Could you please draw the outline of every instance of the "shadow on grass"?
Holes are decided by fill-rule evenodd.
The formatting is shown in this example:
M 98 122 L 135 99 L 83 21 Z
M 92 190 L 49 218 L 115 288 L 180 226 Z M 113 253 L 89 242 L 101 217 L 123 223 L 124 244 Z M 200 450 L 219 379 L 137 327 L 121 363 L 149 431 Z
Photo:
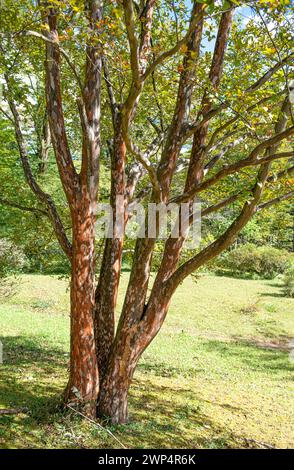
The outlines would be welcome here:
M 216 353 L 221 360 L 221 358 L 235 362 L 236 367 L 239 364 L 244 366 L 252 371 L 259 371 L 262 373 L 272 373 L 277 372 L 284 373 L 293 372 L 293 364 L 288 359 L 288 354 L 286 351 L 276 350 L 273 348 L 265 348 L 254 342 L 250 342 L 247 340 L 238 338 L 237 342 L 228 343 L 216 340 L 211 340 L 202 344 L 202 347 L 208 352 Z M 287 378 L 285 375 L 285 381 Z
M 50 441 L 62 447 L 73 446 L 65 440 L 66 431 L 56 432 L 56 425 L 63 429 L 75 427 L 81 433 L 80 420 L 61 410 L 60 399 L 66 376 L 67 361 L 64 352 L 58 349 L 44 347 L 33 337 L 3 337 L 5 355 L 2 367 L 2 383 L 0 395 L 1 408 L 28 408 L 27 412 L 14 415 L 3 415 L 0 419 L 0 443 L 2 448 L 21 447 L 46 447 L 50 433 Z M 183 387 L 175 389 L 171 386 L 161 386 L 143 377 L 134 381 L 130 395 L 130 405 L 131 421 L 127 426 L 110 426 L 123 440 L 128 447 L 145 448 L 170 448 L 228 447 L 237 445 L 227 431 L 220 428 L 207 416 L 202 412 L 200 404 L 196 402 L 193 391 L 185 388 L 187 381 L 183 380 Z M 83 435 L 88 447 L 103 446 L 109 448 L 117 446 L 108 436 L 99 434 L 93 441 L 93 428 Z
M 143 444 L 138 447 L 165 448 L 227 448 L 240 446 L 240 438 L 234 435 L 229 431 L 220 426 L 202 411 L 204 400 L 195 400 L 195 392 L 191 389 L 159 385 L 148 379 L 141 378 L 134 380 L 131 390 L 130 404 L 131 414 L 130 423 L 124 427 L 126 435 L 136 434 Z M 183 387 L 189 383 L 183 380 Z
M 261 295 L 259 296 L 264 297 L 269 297 L 280 298 L 284 298 L 287 296 L 283 293 L 271 292 L 264 292 L 259 294 Z
M 275 291 L 269 292 L 264 292 L 260 293 L 261 298 L 262 297 L 266 297 L 283 298 L 287 297 L 283 289 L 284 289 L 283 284 L 274 280 L 272 282 L 268 284 L 268 287 L 271 287 L 275 289 Z M 277 291 L 278 288 L 278 293 Z
M 220 268 L 221 269 L 215 269 L 213 272 L 214 275 L 218 277 L 224 277 L 240 279 L 252 279 L 252 275 L 245 273 L 237 273 L 232 271 L 226 270 L 224 270 Z
M 10 337 L 6 336 L 4 337 L 0 337 L 3 345 L 3 366 L 24 365 L 44 364 L 48 367 L 52 366 L 52 368 L 58 367 L 64 365 L 68 354 L 63 350 L 56 348 L 50 348 L 46 345 L 44 345 L 42 341 L 35 337 L 25 336 L 12 336 Z
M 238 343 L 243 345 L 260 349 L 271 350 L 289 353 L 292 348 L 290 343 L 294 339 L 285 334 L 281 334 L 272 339 L 272 335 L 269 335 L 269 340 L 251 339 L 245 339 L 239 336 L 233 336 L 234 340 Z M 266 337 L 266 334 L 263 335 Z
M 56 424 L 64 429 L 76 426 L 77 432 L 81 433 L 80 421 L 75 417 L 61 411 L 60 398 L 66 382 L 67 356 L 62 349 L 45 347 L 34 337 L 3 337 L 4 353 L 4 363 L 1 367 L 2 383 L 0 395 L 1 406 L 8 408 L 28 408 L 28 414 L 1 416 L 0 443 L 2 447 L 46 447 L 49 439 L 52 447 L 73 447 L 66 440 L 64 431 L 58 433 L 55 429 Z M 158 384 L 156 380 L 143 375 L 133 381 L 130 396 L 130 410 L 131 420 L 128 425 L 111 427 L 129 448 L 215 448 L 248 447 L 244 440 L 221 426 L 204 412 L 205 400 L 195 397 L 195 393 L 190 387 L 188 379 L 166 385 Z M 232 343 L 228 344 L 213 340 L 202 342 L 199 346 L 209 352 L 217 353 L 218 360 L 232 358 L 245 363 L 255 370 L 259 369 L 262 361 L 262 369 L 279 370 L 290 370 L 291 366 L 287 367 L 280 354 L 273 351 L 259 351 L 251 346 Z M 182 371 L 175 367 L 169 367 L 165 364 L 148 362 L 139 366 L 140 371 L 152 373 L 162 377 L 182 375 Z M 83 438 L 89 448 L 101 447 L 110 448 L 117 446 L 108 436 L 95 434 L 95 425 L 93 431 L 86 430 Z M 231 405 L 225 403 L 219 405 L 234 411 Z M 191 376 L 192 370 L 187 369 L 187 377 Z M 197 370 L 193 369 L 193 375 L 197 375 Z
M 0 417 L 1 424 L 4 430 L 2 434 L 9 436 L 11 431 L 15 425 L 16 419 L 20 430 L 20 434 L 25 435 L 33 424 L 53 422 L 54 415 L 60 411 L 61 400 L 61 396 L 65 383 L 65 376 L 64 372 L 67 368 L 67 358 L 64 351 L 57 349 L 44 347 L 36 338 L 16 336 L 18 337 L 7 337 L 1 338 L 3 346 L 3 363 L 1 366 L 1 380 L 0 399 L 1 407 L 9 409 L 13 408 L 20 409 L 27 409 L 27 412 L 14 415 L 4 415 Z
M 262 276 L 258 275 L 258 273 L 254 273 L 238 272 L 219 268 L 219 269 L 214 270 L 213 273 L 214 274 L 218 277 L 225 277 L 232 278 L 240 280 L 248 280 L 267 281 L 272 279 L 270 278 L 266 278 Z
M 279 288 L 283 288 L 283 286 L 280 280 L 280 282 L 276 281 L 278 280 L 272 280 L 274 281 L 269 284 L 270 287 Z
M 187 367 L 183 368 L 169 365 L 164 362 L 160 362 L 155 360 L 149 359 L 148 362 L 139 363 L 138 369 L 145 374 L 150 373 L 156 376 L 164 377 L 169 378 L 175 378 L 181 376 L 187 378 L 196 376 L 198 372 L 205 370 L 200 364 L 196 364 L 195 367 Z
M 275 338 L 276 343 L 251 339 L 244 339 L 240 337 L 233 337 L 233 341 L 228 342 L 217 339 L 206 340 L 202 339 L 199 340 L 199 351 L 207 358 L 207 352 L 216 365 L 216 368 L 225 371 L 226 367 L 234 368 L 242 373 L 242 369 L 262 374 L 279 374 L 280 379 L 282 374 L 285 380 L 292 380 L 287 376 L 288 372 L 293 372 L 293 364 L 288 360 L 288 356 L 290 348 L 286 342 L 291 338 L 281 335 Z M 185 378 L 189 378 L 197 377 L 198 374 L 206 370 L 206 365 L 195 358 L 194 367 L 185 366 L 179 367 L 168 365 L 164 362 L 149 359 L 148 361 L 139 363 L 138 369 L 145 374 L 151 373 L 157 376 L 175 378 L 181 376 Z

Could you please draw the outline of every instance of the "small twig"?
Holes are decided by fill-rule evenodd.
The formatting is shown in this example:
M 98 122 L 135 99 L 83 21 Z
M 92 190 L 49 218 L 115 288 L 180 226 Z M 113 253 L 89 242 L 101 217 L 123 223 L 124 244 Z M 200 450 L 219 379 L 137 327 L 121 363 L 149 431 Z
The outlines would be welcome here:
M 269 444 L 259 441 L 256 440 L 252 438 L 245 438 L 241 437 L 241 439 L 245 440 L 247 442 L 251 442 L 259 445 L 269 449 L 274 449 L 277 448 Z
M 10 415 L 23 413 L 27 413 L 29 411 L 28 408 L 21 408 L 17 409 L 0 409 L 0 415 Z
M 88 421 L 93 424 L 107 433 L 114 439 L 119 443 L 122 448 L 127 449 L 127 448 L 111 431 L 103 427 L 100 423 L 93 420 L 82 413 L 76 410 L 68 404 L 66 406 L 77 414 L 81 416 Z
M 13 120 L 11 116 L 1 107 L 0 108 L 0 112 L 2 112 L 6 118 L 12 122 L 13 124 Z

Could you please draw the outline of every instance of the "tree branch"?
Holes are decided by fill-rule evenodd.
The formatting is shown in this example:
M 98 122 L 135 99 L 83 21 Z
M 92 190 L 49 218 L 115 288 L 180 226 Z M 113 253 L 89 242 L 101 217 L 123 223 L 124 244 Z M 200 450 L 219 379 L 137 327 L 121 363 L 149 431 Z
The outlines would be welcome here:
M 206 208 L 201 211 L 201 215 L 204 217 L 220 210 L 226 207 L 232 203 L 236 201 L 241 197 L 252 192 L 252 187 L 238 192 L 222 200 L 221 201 Z M 287 175 L 289 176 L 294 173 L 294 166 L 280 172 L 276 175 L 272 175 L 267 178 L 266 183 L 272 182 L 282 178 Z M 274 199 L 278 202 L 279 197 Z M 286 199 L 290 198 L 290 196 L 287 196 Z M 286 195 L 293 193 L 291 192 Z
M 149 174 L 150 180 L 156 194 L 160 197 L 161 188 L 157 176 L 156 170 L 153 166 L 149 159 L 149 154 L 151 153 L 151 149 L 144 153 L 142 153 L 138 147 L 132 143 L 131 138 L 130 140 L 129 136 L 125 136 L 125 138 L 126 146 L 129 152 L 134 155 L 137 160 L 139 161 Z
M 42 34 L 32 30 L 26 30 L 28 31 L 23 31 L 21 32 L 21 36 L 28 36 L 35 37 L 49 44 L 53 44 L 56 48 L 57 45 L 60 52 L 66 61 L 72 71 L 75 78 L 82 94 L 84 89 L 81 79 L 75 67 L 66 51 L 60 46 L 59 41 L 57 44 L 56 40 L 51 39 L 48 37 Z
M 139 51 L 140 69 L 140 73 L 142 74 L 146 71 L 151 44 L 151 32 L 153 17 L 153 11 L 156 1 L 157 0 L 146 0 L 145 4 L 140 15 L 141 26 L 141 30 Z
M 196 14 L 194 14 L 194 17 L 190 23 L 188 30 L 185 36 L 172 47 L 171 49 L 160 54 L 154 61 L 147 69 L 143 76 L 143 80 L 146 80 L 158 66 L 166 60 L 175 55 L 181 48 L 183 46 L 188 42 L 193 32 L 197 26 L 197 23 L 202 20 L 203 13 L 206 6 L 202 4 L 200 11 Z
M 192 188 L 181 196 L 175 198 L 170 202 L 186 202 L 190 200 L 198 193 L 217 183 L 221 179 L 231 174 L 236 172 L 245 167 L 260 165 L 282 158 L 288 158 L 293 156 L 293 152 L 284 152 L 257 159 L 258 155 L 263 151 L 280 142 L 294 133 L 294 125 L 286 130 L 266 140 L 257 146 L 253 150 L 248 157 L 228 166 L 224 166 L 220 171 L 210 178 Z
M 231 245 L 243 228 L 257 211 L 258 204 L 261 198 L 265 186 L 269 176 L 271 162 L 265 160 L 276 155 L 273 154 L 277 149 L 281 141 L 281 137 L 293 133 L 294 127 L 285 130 L 290 110 L 289 111 L 290 104 L 288 95 L 283 102 L 279 116 L 274 128 L 275 136 L 260 144 L 258 147 L 266 150 L 266 157 L 261 160 L 266 162 L 262 164 L 259 170 L 256 183 L 252 190 L 252 196 L 249 200 L 247 199 L 239 215 L 224 233 L 216 240 L 178 268 L 165 282 L 165 286 L 162 286 L 170 296 L 181 282 L 194 271 L 204 264 L 217 256 Z M 256 148 L 250 153 L 255 156 Z
M 228 106 L 224 102 L 216 109 L 212 109 L 212 102 L 208 93 L 210 88 L 215 92 L 218 90 L 221 80 L 225 56 L 235 8 L 231 4 L 230 9 L 222 13 L 218 28 L 217 36 L 212 60 L 209 73 L 209 77 L 210 87 L 205 87 L 201 104 L 201 108 L 198 114 L 195 125 L 189 130 L 193 135 L 193 140 L 185 186 L 185 191 L 189 190 L 193 184 L 198 184 L 202 181 L 204 174 L 205 148 L 208 132 L 210 119 L 216 114 L 218 114 L 222 108 Z M 201 124 L 197 123 L 199 116 L 203 116 Z
M 226 129 L 231 125 L 235 123 L 241 117 L 239 113 L 238 115 L 236 115 L 225 123 L 223 124 L 214 131 L 206 147 L 206 153 L 211 149 L 215 142 L 219 133 Z M 273 94 L 263 98 L 257 102 L 245 109 L 244 113 L 247 114 L 254 109 L 259 106 L 265 103 L 273 98 Z M 284 90 L 274 95 L 274 97 L 279 96 L 285 93 L 286 90 Z
M 102 57 L 102 63 L 104 74 L 104 78 L 106 85 L 108 95 L 109 99 L 113 125 L 115 124 L 116 116 L 117 118 L 118 106 L 115 97 L 113 86 L 111 82 L 108 67 L 106 56 Z
M 224 199 L 217 203 L 206 208 L 201 211 L 201 216 L 204 217 L 211 214 L 212 213 L 220 211 L 220 210 L 234 202 L 239 198 L 242 193 L 243 192 L 239 192 L 237 193 L 232 195 L 227 198 Z
M 278 62 L 271 68 L 253 84 L 249 87 L 246 89 L 246 93 L 250 93 L 257 90 L 265 83 L 281 68 L 290 60 L 293 60 L 294 56 L 293 52 Z
M 275 204 L 282 202 L 289 199 L 294 198 L 294 191 L 290 191 L 290 192 L 272 199 L 261 204 L 257 207 L 257 211 L 258 211 L 269 208 L 270 207 Z
M 46 60 L 45 64 L 46 74 L 46 92 L 48 115 L 53 146 L 62 184 L 69 203 L 72 203 L 75 191 L 79 186 L 79 178 L 75 169 L 69 148 L 65 127 L 62 103 L 60 67 L 60 51 L 58 45 L 57 19 L 54 10 L 51 8 L 47 19 L 50 30 L 46 35 L 50 41 L 46 43 Z
M 203 6 L 195 1 L 190 21 L 191 26 L 196 18 L 198 18 L 187 44 L 187 50 L 184 56 L 180 78 L 178 87 L 176 104 L 171 123 L 168 129 L 167 137 L 165 143 L 158 168 L 158 175 L 162 188 L 162 196 L 163 200 L 167 199 L 169 194 L 170 186 L 173 175 L 176 168 L 176 163 L 181 149 L 185 139 L 184 132 L 185 126 L 184 124 L 188 118 L 190 113 L 191 101 L 193 89 L 193 81 L 196 71 L 196 65 L 199 57 L 200 47 L 202 37 L 204 20 L 203 10 Z
M 214 168 L 219 161 L 228 151 L 234 148 L 244 141 L 244 139 L 249 135 L 247 134 L 244 135 L 236 139 L 225 146 L 213 157 L 211 159 L 205 166 L 204 169 L 204 176 L 213 168 Z
M 88 22 L 90 34 L 86 47 L 86 71 L 84 97 L 86 117 L 82 118 L 82 127 L 84 131 L 84 140 L 82 162 L 81 177 L 84 185 L 86 184 L 92 204 L 96 203 L 98 193 L 99 177 L 100 151 L 101 146 L 100 129 L 101 103 L 102 60 L 102 55 L 100 47 L 96 43 L 97 37 L 101 32 L 101 27 L 98 26 L 102 19 L 103 9 L 103 0 L 87 0 L 85 11 Z M 80 114 L 83 115 L 83 109 L 80 107 Z
M 282 67 L 290 60 L 294 58 L 294 53 L 287 56 L 271 68 L 261 77 L 252 85 L 245 90 L 246 95 L 257 90 L 265 83 Z M 226 102 L 222 102 L 220 106 L 214 109 L 211 113 L 204 117 L 205 121 L 208 121 L 218 114 L 222 110 L 230 107 L 230 104 Z M 215 131 L 212 138 L 215 139 L 220 132 L 228 127 L 243 116 L 239 114 L 233 118 L 219 128 Z M 185 133 L 185 139 L 189 137 L 196 131 L 199 129 L 200 124 L 197 117 L 195 122 L 187 126 L 186 127 L 185 132 L 187 132 L 187 137 Z M 262 99 L 258 102 L 250 106 L 246 111 L 246 113 L 265 102 L 272 98 L 272 95 Z M 285 91 L 278 93 L 280 94 L 285 93 Z
M 287 169 L 281 171 L 276 175 L 274 174 L 269 177 L 267 181 L 270 182 L 274 182 L 278 179 L 280 179 L 286 176 L 292 176 L 290 175 L 294 174 L 294 166 L 292 166 Z
M 32 207 L 23 206 L 23 205 L 16 203 L 12 201 L 9 201 L 5 199 L 0 198 L 0 204 L 3 205 L 19 209 L 20 210 L 29 212 L 34 213 L 37 215 L 40 215 L 48 217 L 49 213 L 44 210 Z
M 20 157 L 25 177 L 30 188 L 40 201 L 46 205 L 51 222 L 58 240 L 63 250 L 69 259 L 71 261 L 72 251 L 71 244 L 67 237 L 63 224 L 51 196 L 43 191 L 37 182 L 32 172 L 29 161 L 26 147 L 21 128 L 19 113 L 12 98 L 10 89 L 9 78 L 6 73 L 5 78 L 8 89 L 8 97 L 7 97 L 10 108 L 14 118 L 14 123 L 16 139 L 18 145 Z
M 246 201 L 239 215 L 224 233 L 216 240 L 178 268 L 170 277 L 166 282 L 165 289 L 172 294 L 179 284 L 190 274 L 201 266 L 217 256 L 232 244 L 235 239 L 244 226 L 245 226 L 255 212 L 259 201 L 263 191 L 265 182 L 268 174 L 269 165 L 267 164 L 261 167 L 253 192 L 251 201 Z
M 125 22 L 130 49 L 131 67 L 133 81 L 136 86 L 141 82 L 140 74 L 139 51 L 139 46 L 135 30 L 135 25 L 133 4 L 133 0 L 123 0 L 123 5 L 125 17 Z
M 10 122 L 14 123 L 13 119 L 1 106 L 0 108 L 0 112 L 2 112 L 2 113 Z

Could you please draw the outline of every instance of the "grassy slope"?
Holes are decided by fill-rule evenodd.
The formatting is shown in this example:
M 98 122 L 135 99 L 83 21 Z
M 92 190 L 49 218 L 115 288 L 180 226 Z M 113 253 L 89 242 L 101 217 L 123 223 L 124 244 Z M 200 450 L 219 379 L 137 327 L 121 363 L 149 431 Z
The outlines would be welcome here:
M 261 447 L 265 444 L 277 447 L 290 447 L 294 445 L 293 426 L 294 421 L 293 364 L 289 361 L 287 348 L 289 339 L 294 336 L 293 300 L 281 296 L 281 288 L 273 281 L 256 281 L 204 276 L 196 283 L 190 278 L 181 287 L 174 297 L 164 328 L 141 359 L 131 390 L 130 404 L 131 420 L 129 425 L 110 428 L 127 447 L 215 448 L 224 447 Z M 23 276 L 20 294 L 0 304 L 0 330 L 4 347 L 4 363 L 1 370 L 0 408 L 26 406 L 29 413 L 0 417 L 0 447 L 118 447 L 117 443 L 104 431 L 72 414 L 58 411 L 59 396 L 66 382 L 68 355 L 68 297 L 66 282 L 47 276 Z M 128 279 L 125 274 L 122 280 L 122 291 Z

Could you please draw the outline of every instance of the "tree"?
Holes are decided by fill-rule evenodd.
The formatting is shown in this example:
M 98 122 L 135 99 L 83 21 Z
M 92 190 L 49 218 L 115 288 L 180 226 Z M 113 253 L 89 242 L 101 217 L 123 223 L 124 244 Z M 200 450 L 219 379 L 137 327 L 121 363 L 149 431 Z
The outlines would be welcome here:
M 25 178 L 39 205 L 33 208 L 49 218 L 57 238 L 71 265 L 71 339 L 70 372 L 64 400 L 81 407 L 89 416 L 106 415 L 115 423 L 125 423 L 128 418 L 127 399 L 129 387 L 139 358 L 161 328 L 173 294 L 184 279 L 228 248 L 257 211 L 293 196 L 293 191 L 284 192 L 285 180 L 293 171 L 293 153 L 288 142 L 294 131 L 290 99 L 291 87 L 289 66 L 293 60 L 286 24 L 290 14 L 285 1 L 283 7 L 273 2 L 253 2 L 259 22 L 249 21 L 245 27 L 236 13 L 240 1 L 210 2 L 194 1 L 190 12 L 185 2 L 132 1 L 106 2 L 104 6 L 100 0 L 76 1 L 52 1 L 38 3 L 27 1 L 17 14 L 17 30 L 10 19 L 17 10 L 16 3 L 10 0 L 3 22 L 1 68 L 5 81 L 4 98 L 10 109 L 2 108 L 3 115 L 13 124 Z M 165 240 L 161 261 L 152 286 L 150 280 L 153 253 L 159 233 L 136 240 L 130 277 L 118 325 L 115 332 L 115 312 L 126 229 L 130 216 L 127 210 L 135 199 L 143 198 L 153 203 L 188 202 L 192 211 L 195 196 L 202 199 L 204 218 L 237 202 L 239 213 L 219 237 L 206 246 L 202 246 L 185 261 L 181 257 L 187 236 L 182 226 L 176 238 L 171 235 Z M 70 213 L 72 236 L 68 237 L 61 217 L 51 195 L 42 189 L 38 172 L 45 173 L 46 163 L 33 172 L 29 150 L 31 141 L 24 129 L 34 129 L 38 142 L 48 140 L 47 121 L 50 128 L 50 137 L 59 175 Z M 105 240 L 103 256 L 97 286 L 95 282 L 95 217 L 99 191 L 99 169 L 105 161 L 105 148 L 110 160 L 111 181 L 109 198 L 113 209 L 114 236 Z M 24 77 L 14 71 L 22 64 L 44 86 L 39 92 L 40 100 L 46 95 L 46 112 L 34 127 L 27 98 L 31 92 L 24 85 Z M 203 40 L 217 30 L 213 53 L 200 51 Z M 123 234 L 119 233 L 115 222 L 120 209 L 123 209 Z M 80 157 L 73 158 L 73 143 L 80 139 Z M 39 144 L 40 159 L 44 164 L 48 159 Z M 116 201 L 120 196 L 123 201 L 122 208 L 117 208 Z M 275 26 L 274 35 L 268 28 L 270 20 Z M 111 113 L 102 105 L 106 100 Z M 13 204 L 3 198 L 1 204 Z M 275 191 L 275 181 L 282 182 Z M 46 54 L 43 69 L 43 46 Z

